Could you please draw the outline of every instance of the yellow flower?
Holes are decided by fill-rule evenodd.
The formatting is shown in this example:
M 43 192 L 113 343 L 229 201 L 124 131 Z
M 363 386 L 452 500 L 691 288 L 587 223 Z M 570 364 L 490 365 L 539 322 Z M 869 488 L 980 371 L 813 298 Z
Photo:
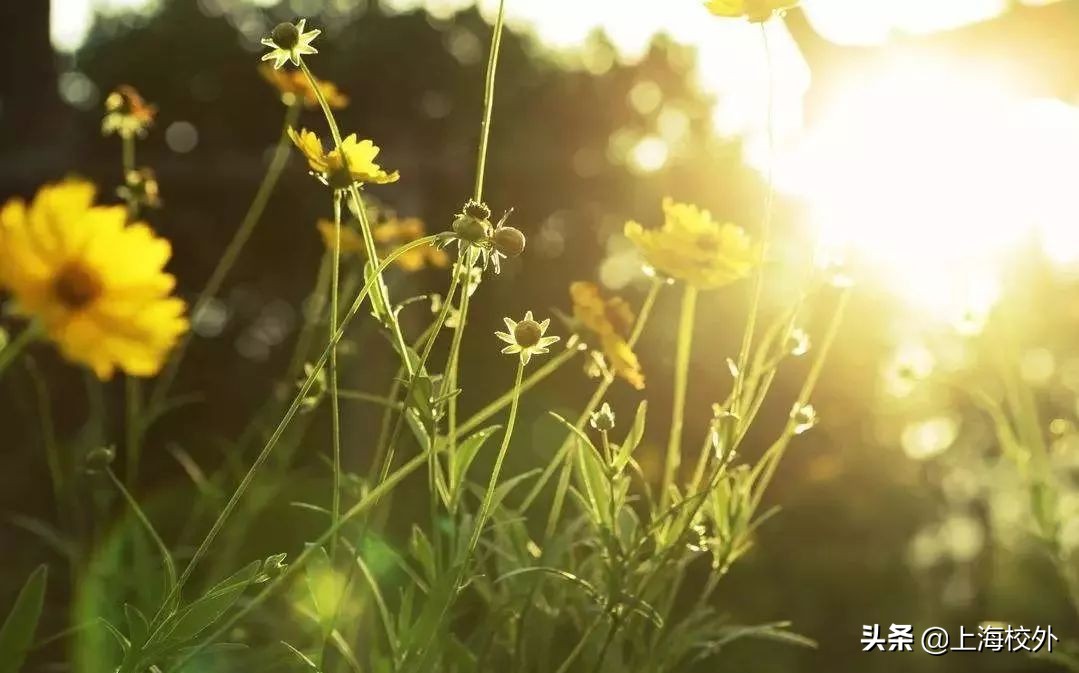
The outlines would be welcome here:
M 424 224 L 419 218 L 393 218 L 375 227 L 372 235 L 377 243 L 387 244 L 390 248 L 396 248 L 423 237 L 426 232 Z M 450 261 L 448 254 L 443 250 L 432 245 L 425 245 L 410 250 L 401 255 L 395 262 L 406 271 L 417 271 L 429 266 L 437 268 L 446 268 Z
M 398 219 L 394 218 L 376 226 L 371 234 L 382 257 L 400 246 L 425 236 L 425 229 L 423 222 L 418 218 L 410 218 Z M 444 268 L 449 265 L 449 256 L 442 250 L 432 245 L 428 245 L 411 249 L 396 259 L 395 263 L 404 270 L 410 272 L 420 270 L 428 266 Z M 354 227 L 342 226 L 341 233 L 342 254 L 365 254 L 365 246 L 361 235 Z M 334 238 L 334 222 L 322 218 L 317 225 L 327 249 L 332 249 Z
M 635 222 L 627 222 L 624 233 L 637 247 L 649 266 L 662 274 L 688 283 L 701 289 L 717 288 L 745 277 L 758 261 L 759 250 L 740 227 L 730 223 L 719 223 L 713 220 L 710 213 L 693 205 L 677 203 L 669 198 L 663 200 L 665 219 L 663 227 L 657 230 L 647 230 Z
M 284 104 L 290 106 L 301 100 L 307 108 L 315 108 L 320 105 L 316 93 L 309 80 L 303 72 L 294 70 L 287 71 L 275 69 L 267 63 L 259 67 L 259 72 L 264 79 L 277 89 Z M 349 102 L 348 98 L 334 83 L 324 80 L 316 80 L 330 108 L 339 109 L 346 107 Z
M 321 141 L 316 134 L 305 129 L 298 131 L 290 128 L 288 132 L 291 139 L 307 159 L 311 169 L 324 183 L 336 189 L 344 189 L 355 183 L 365 183 L 384 184 L 397 181 L 400 177 L 398 172 L 387 173 L 374 161 L 380 150 L 371 140 L 366 139 L 359 141 L 356 135 L 352 134 L 343 139 L 341 148 L 325 152 Z
M 771 18 L 774 14 L 798 5 L 798 0 L 707 0 L 706 5 L 707 9 L 714 15 L 725 17 L 744 17 L 753 22 L 764 22 Z
M 625 380 L 637 390 L 644 389 L 645 383 L 638 359 L 626 340 L 636 317 L 626 301 L 617 297 L 605 300 L 596 285 L 586 282 L 575 282 L 570 285 L 574 319 L 590 333 L 582 336 L 603 359 L 610 370 Z
M 362 235 L 352 227 L 342 225 L 340 235 L 341 250 L 342 255 L 361 254 L 365 251 Z M 318 230 L 322 237 L 324 244 L 328 250 L 332 250 L 336 239 L 334 222 L 327 219 L 319 219 L 317 223 Z
M 102 124 L 102 133 L 107 136 L 115 132 L 123 137 L 132 137 L 144 135 L 147 129 L 152 123 L 156 114 L 156 107 L 147 103 L 141 96 L 136 89 L 128 85 L 121 85 L 106 97 L 105 106 L 106 112 Z
M 188 328 L 184 302 L 171 295 L 176 279 L 162 270 L 171 255 L 171 245 L 142 223 L 125 226 L 126 210 L 123 206 L 93 206 L 94 186 L 84 181 L 71 180 L 41 188 L 29 207 L 20 199 L 9 200 L 0 211 L 0 284 L 13 295 L 19 313 L 37 319 L 67 359 L 89 366 L 101 380 L 111 378 L 116 368 L 135 376 L 149 376 L 157 373 L 177 340 Z
M 270 52 L 262 56 L 262 61 L 273 61 L 273 68 L 280 69 L 288 60 L 299 68 L 301 56 L 305 54 L 315 54 L 319 52 L 310 44 L 317 36 L 321 34 L 321 30 L 315 29 L 305 32 L 306 19 L 302 19 L 295 25 L 287 22 L 279 24 L 273 29 L 270 36 L 262 39 L 260 43 L 271 48 Z

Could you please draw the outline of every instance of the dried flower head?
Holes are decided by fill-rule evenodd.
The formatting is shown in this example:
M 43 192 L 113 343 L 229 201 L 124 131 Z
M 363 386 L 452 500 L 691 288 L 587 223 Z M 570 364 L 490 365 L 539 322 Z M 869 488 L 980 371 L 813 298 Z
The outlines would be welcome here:
M 501 350 L 502 354 L 519 354 L 523 364 L 527 364 L 533 355 L 549 353 L 548 347 L 560 340 L 558 336 L 544 336 L 550 324 L 550 318 L 540 323 L 534 320 L 532 312 L 528 310 L 522 320 L 518 322 L 507 317 L 503 319 L 509 332 L 495 332 L 496 337 L 509 344 Z
M 319 106 L 318 97 L 309 79 L 303 72 L 294 70 L 278 70 L 268 64 L 259 67 L 259 74 L 279 92 L 282 102 L 288 107 L 300 102 L 308 108 L 315 108 Z M 334 109 L 341 109 L 348 105 L 349 99 L 334 83 L 326 80 L 317 80 L 318 84 L 328 105 Z
M 813 405 L 808 403 L 803 405 L 795 404 L 792 408 L 790 415 L 793 434 L 798 435 L 802 434 L 813 428 L 819 421 L 818 415 Z
M 117 368 L 134 377 L 156 375 L 179 337 L 188 329 L 184 301 L 171 295 L 176 279 L 163 271 L 171 255 L 171 246 L 143 223 L 125 225 L 128 216 L 124 206 L 92 206 L 95 188 L 88 182 L 71 180 L 41 188 L 29 207 L 20 199 L 9 200 L 0 211 L 0 285 L 14 296 L 18 312 L 38 320 L 66 358 L 90 367 L 100 379 L 110 379 Z
M 261 44 L 272 49 L 260 59 L 266 61 L 273 61 L 273 69 L 280 69 L 286 61 L 291 61 L 293 65 L 299 67 L 301 55 L 318 53 L 311 43 L 322 31 L 318 29 L 305 31 L 306 19 L 301 19 L 298 24 L 294 24 L 286 22 L 277 25 L 272 31 L 270 36 L 262 38 Z
M 505 212 L 486 241 L 483 242 L 484 256 L 484 266 L 489 262 L 493 264 L 496 274 L 500 273 L 500 260 L 519 256 L 524 250 L 526 241 L 522 232 L 515 228 L 506 226 L 506 222 L 512 213 L 512 209 Z
M 624 233 L 637 247 L 647 264 L 658 272 L 702 289 L 712 289 L 732 283 L 746 276 L 758 261 L 759 250 L 740 227 L 730 223 L 719 223 L 713 220 L 710 213 L 693 205 L 678 203 L 667 197 L 663 202 L 665 217 L 664 225 L 659 229 L 646 229 L 636 222 L 627 222 Z
M 121 85 L 109 94 L 105 101 L 105 113 L 102 123 L 102 133 L 107 136 L 114 133 L 126 138 L 137 137 L 142 137 L 153 122 L 157 112 L 156 107 L 147 103 L 133 86 Z
M 595 284 L 584 282 L 575 282 L 570 285 L 570 293 L 573 304 L 573 315 L 576 331 L 592 350 L 594 362 L 600 365 L 601 370 L 609 370 L 626 381 L 636 389 L 644 389 L 645 383 L 638 359 L 627 341 L 635 319 L 634 313 L 625 300 L 618 297 L 604 298 Z
M 326 152 L 320 140 L 316 134 L 305 129 L 298 132 L 291 128 L 287 131 L 293 142 L 306 158 L 313 173 L 324 183 L 335 189 L 346 189 L 353 184 L 363 184 L 367 183 L 384 184 L 397 181 L 400 177 L 398 172 L 387 173 L 374 161 L 381 149 L 370 140 L 366 139 L 360 141 L 354 133 L 344 138 L 340 148 Z

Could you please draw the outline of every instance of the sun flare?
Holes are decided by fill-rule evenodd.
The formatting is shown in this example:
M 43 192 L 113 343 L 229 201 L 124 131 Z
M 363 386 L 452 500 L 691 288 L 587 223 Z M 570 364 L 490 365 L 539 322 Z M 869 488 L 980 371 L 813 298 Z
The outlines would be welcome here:
M 994 303 L 1002 269 L 1019 247 L 1039 242 L 1050 259 L 1063 264 L 1079 259 L 1079 198 L 1062 183 L 1079 168 L 1079 109 L 1056 100 L 1036 100 L 1022 97 L 1006 78 L 960 61 L 934 57 L 912 58 L 907 53 L 878 68 L 870 77 L 847 82 L 815 125 L 807 130 L 798 147 L 779 160 L 779 188 L 805 200 L 806 212 L 824 247 L 843 250 L 906 300 L 940 318 L 950 319 L 986 311 Z

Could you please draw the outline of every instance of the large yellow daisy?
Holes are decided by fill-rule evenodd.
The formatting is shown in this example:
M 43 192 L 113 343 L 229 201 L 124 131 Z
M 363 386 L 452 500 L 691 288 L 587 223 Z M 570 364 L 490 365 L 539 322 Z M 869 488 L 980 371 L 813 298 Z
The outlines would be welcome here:
M 734 224 L 715 222 L 708 211 L 691 204 L 677 203 L 668 198 L 663 201 L 664 223 L 661 229 L 646 229 L 636 222 L 627 222 L 624 233 L 637 247 L 648 265 L 663 275 L 686 282 L 700 289 L 710 289 L 723 286 L 745 277 L 758 261 L 759 248 L 751 242 L 744 230 Z
M 122 206 L 92 206 L 95 189 L 88 181 L 70 180 L 42 187 L 29 206 L 21 199 L 10 199 L 0 210 L 0 285 L 13 295 L 18 312 L 37 321 L 67 359 L 90 367 L 100 379 L 110 379 L 117 368 L 136 376 L 150 376 L 158 372 L 177 339 L 188 329 L 184 301 L 171 295 L 176 279 L 162 270 L 171 255 L 171 245 L 142 223 L 126 225 L 126 209 Z

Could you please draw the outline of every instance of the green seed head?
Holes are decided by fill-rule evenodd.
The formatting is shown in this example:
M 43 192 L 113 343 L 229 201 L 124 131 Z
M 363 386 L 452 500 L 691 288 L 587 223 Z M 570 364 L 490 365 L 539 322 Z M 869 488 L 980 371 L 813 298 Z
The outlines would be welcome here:
M 540 326 L 535 320 L 524 320 L 516 324 L 514 331 L 514 338 L 517 344 L 523 348 L 528 348 L 538 344 L 542 336 L 542 331 Z
M 459 239 L 472 244 L 478 243 L 487 238 L 490 230 L 490 225 L 487 220 L 478 218 L 468 214 L 462 214 L 455 219 L 453 225 L 453 230 Z
M 114 448 L 110 446 L 104 446 L 93 450 L 85 457 L 85 467 L 88 472 L 94 473 L 103 472 L 112 464 L 115 459 L 116 453 Z
M 602 432 L 609 432 L 615 428 L 615 415 L 609 404 L 605 402 L 600 409 L 591 415 L 590 422 L 593 428 Z
M 486 204 L 470 200 L 466 204 L 463 213 L 480 220 L 489 220 L 491 213 L 489 208 Z
M 294 48 L 298 45 L 300 34 L 298 28 L 292 23 L 285 22 L 277 25 L 271 32 L 271 39 L 279 48 L 288 50 Z
M 501 227 L 492 234 L 492 242 L 496 251 L 509 258 L 517 257 L 524 251 L 526 243 L 526 239 L 522 232 L 513 227 Z

